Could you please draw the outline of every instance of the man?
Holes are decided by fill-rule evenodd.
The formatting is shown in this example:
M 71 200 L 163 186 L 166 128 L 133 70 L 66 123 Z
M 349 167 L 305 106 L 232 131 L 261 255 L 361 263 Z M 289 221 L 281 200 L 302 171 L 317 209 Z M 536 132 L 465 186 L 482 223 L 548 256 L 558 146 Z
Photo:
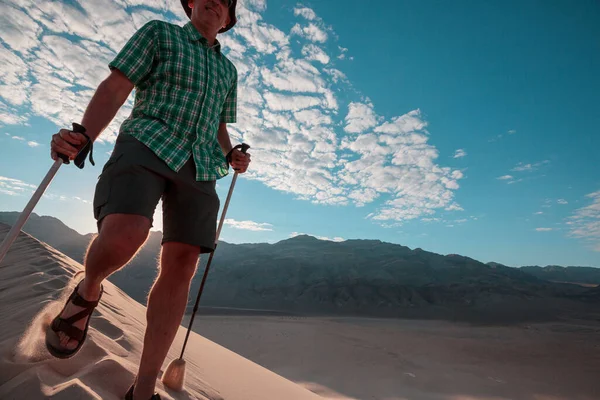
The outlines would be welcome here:
M 135 104 L 131 114 L 121 127 L 113 153 L 105 165 L 97 183 L 94 198 L 94 215 L 98 222 L 99 235 L 91 242 L 85 258 L 85 274 L 62 310 L 45 333 L 48 350 L 56 357 L 69 358 L 77 352 L 85 340 L 89 318 L 101 297 L 103 280 L 129 262 L 147 239 L 155 209 L 161 197 L 163 201 L 163 235 L 159 274 L 149 293 L 143 351 L 136 379 L 125 398 L 142 399 L 157 399 L 154 389 L 159 372 L 181 322 L 187 302 L 191 280 L 195 273 L 200 254 L 214 250 L 219 202 L 214 183 L 227 174 L 230 165 L 242 174 L 249 167 L 250 155 L 232 147 L 226 124 L 236 122 L 237 70 L 223 54 L 215 36 L 232 28 L 236 21 L 236 0 L 180 0 L 191 22 L 182 27 L 160 21 L 151 21 L 138 30 L 109 65 L 111 73 L 98 87 L 86 110 L 81 123 L 87 135 L 63 129 L 52 137 L 51 156 L 55 161 L 60 153 L 73 160 L 81 149 L 95 140 L 106 127 L 135 87 Z

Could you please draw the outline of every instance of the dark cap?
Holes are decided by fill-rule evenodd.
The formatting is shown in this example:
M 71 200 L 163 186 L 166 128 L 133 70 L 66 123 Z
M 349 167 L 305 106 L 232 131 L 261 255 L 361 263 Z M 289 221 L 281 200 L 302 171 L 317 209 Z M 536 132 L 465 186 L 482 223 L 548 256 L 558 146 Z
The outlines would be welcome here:
M 230 19 L 230 23 L 226 27 L 219 30 L 219 33 L 223 33 L 229 30 L 236 24 L 237 20 L 235 12 L 237 0 L 230 0 L 229 13 Z M 192 9 L 188 5 L 189 0 L 181 0 L 181 3 L 188 17 L 191 18 Z

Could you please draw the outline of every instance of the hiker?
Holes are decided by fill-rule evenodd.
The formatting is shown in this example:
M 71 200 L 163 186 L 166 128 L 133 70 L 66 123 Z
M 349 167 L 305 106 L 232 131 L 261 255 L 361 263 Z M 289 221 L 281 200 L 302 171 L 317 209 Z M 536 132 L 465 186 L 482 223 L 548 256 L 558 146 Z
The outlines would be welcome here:
M 63 129 L 51 138 L 51 156 L 55 161 L 60 153 L 73 160 L 81 148 L 92 143 L 109 124 L 135 87 L 135 103 L 131 114 L 121 125 L 113 152 L 103 168 L 96 186 L 93 203 L 94 214 L 98 227 L 98 234 L 90 244 L 85 257 L 85 275 L 46 332 L 46 347 L 55 357 L 68 358 L 76 354 L 85 342 L 90 316 L 102 297 L 102 281 L 129 262 L 147 239 L 157 203 L 163 199 L 163 233 L 159 274 L 150 291 L 147 306 L 147 324 L 138 374 L 125 398 L 132 399 L 159 399 L 154 389 L 158 375 L 184 315 L 192 278 L 195 274 L 200 254 L 210 252 L 215 248 L 216 224 L 220 201 L 216 192 L 216 180 L 227 176 L 230 166 L 240 173 L 246 172 L 251 156 L 232 146 L 226 124 L 236 122 L 237 94 L 237 69 L 223 53 L 216 35 L 230 30 L 236 23 L 236 0 L 181 0 L 182 7 L 191 20 L 182 27 L 158 20 L 150 21 L 138 30 L 109 64 L 110 74 L 98 87 L 85 112 L 81 124 L 86 130 L 85 134 Z

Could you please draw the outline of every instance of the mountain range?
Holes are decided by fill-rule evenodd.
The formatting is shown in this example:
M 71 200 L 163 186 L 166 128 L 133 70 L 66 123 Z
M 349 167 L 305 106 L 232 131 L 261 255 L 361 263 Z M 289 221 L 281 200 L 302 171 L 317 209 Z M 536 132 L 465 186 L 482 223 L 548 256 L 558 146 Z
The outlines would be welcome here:
M 375 240 L 348 240 L 341 242 L 320 240 L 311 236 L 301 235 L 275 243 L 235 244 L 219 241 L 201 303 L 205 307 L 219 307 L 231 309 L 255 309 L 298 314 L 335 315 L 352 315 L 384 317 L 435 318 L 495 322 L 553 318 L 565 314 L 586 314 L 600 305 L 600 268 L 587 267 L 533 266 L 515 268 L 492 262 L 485 263 L 457 254 L 444 255 Z M 108 278 L 141 304 L 145 304 L 148 291 L 157 274 L 157 261 L 162 233 L 152 231 L 146 243 L 129 265 Z M 38 239 L 47 243 L 77 261 L 82 262 L 85 251 L 93 235 L 81 235 L 53 217 L 32 214 L 23 230 Z M 207 257 L 202 257 L 198 272 L 193 280 L 189 307 L 193 306 Z M 0 212 L 0 223 L 14 224 L 19 214 L 15 212 Z

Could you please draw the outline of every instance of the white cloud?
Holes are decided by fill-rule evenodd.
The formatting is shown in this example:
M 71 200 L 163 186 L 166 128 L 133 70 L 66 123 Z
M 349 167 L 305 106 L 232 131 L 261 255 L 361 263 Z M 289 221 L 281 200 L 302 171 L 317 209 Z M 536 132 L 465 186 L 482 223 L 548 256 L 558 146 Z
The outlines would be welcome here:
M 347 121 L 344 130 L 349 133 L 361 133 L 374 127 L 377 123 L 377 121 L 374 110 L 374 106 L 370 103 L 360 103 L 352 102 L 349 106 L 349 110 L 345 120 Z
M 559 204 L 564 205 L 568 204 L 568 201 L 564 199 L 558 199 L 557 202 Z
M 467 154 L 465 150 L 463 149 L 457 149 L 454 154 L 453 158 L 461 158 L 466 156 Z
M 271 92 L 265 92 L 264 97 L 269 108 L 274 111 L 297 111 L 312 107 L 321 105 L 323 101 L 319 98 L 314 96 L 305 96 L 301 95 L 293 96 Z
M 264 0 L 246 0 L 238 4 L 239 21 L 235 29 L 219 37 L 225 54 L 234 62 L 238 70 L 238 122 L 229 129 L 233 140 L 249 142 L 252 147 L 253 163 L 245 178 L 261 182 L 273 189 L 294 194 L 296 198 L 322 204 L 363 206 L 377 202 L 379 208 L 368 217 L 382 225 L 393 226 L 390 222 L 431 216 L 440 208 L 450 211 L 462 211 L 453 197 L 463 173 L 437 163 L 439 151 L 428 142 L 427 123 L 419 109 L 386 118 L 377 116 L 374 104 L 356 90 L 335 63 L 346 56 L 347 50 L 334 42 L 336 36 L 311 9 L 297 5 L 293 13 L 303 19 L 288 33 L 262 19 L 268 3 Z M 69 126 L 75 116 L 82 115 L 97 86 L 108 74 L 108 63 L 136 30 L 151 19 L 161 19 L 181 25 L 188 21 L 177 2 L 153 0 L 99 0 L 84 2 L 38 2 L 24 9 L 17 0 L 10 0 L 2 20 L 24 21 L 18 25 L 1 23 L 0 55 L 5 62 L 0 73 L 0 124 L 25 124 L 33 117 L 41 117 L 60 126 Z M 99 139 L 113 144 L 120 125 L 133 109 L 132 95 Z M 273 229 L 267 225 L 250 225 L 256 229 Z
M 294 113 L 294 116 L 298 122 L 308 127 L 323 125 L 331 125 L 333 122 L 331 116 L 324 113 L 319 109 L 312 108 L 314 109 L 307 109 L 300 111 Z
M 539 212 L 534 213 L 534 215 L 540 215 L 545 214 L 541 211 L 537 211 Z
M 261 69 L 261 73 L 264 83 L 278 90 L 284 91 L 301 92 L 308 92 L 319 93 L 326 84 L 320 76 L 320 71 L 305 61 L 301 62 L 291 60 L 279 62 L 274 69 L 265 67 Z
M 25 138 L 20 136 L 13 135 L 15 136 L 11 136 L 11 139 L 19 141 L 25 143 L 30 147 L 37 147 L 41 145 L 41 144 L 35 141 L 29 141 Z
M 89 99 L 98 83 L 109 73 L 106 64 L 123 44 L 123 38 L 133 33 L 135 28 L 131 22 L 132 18 L 119 3 L 105 0 L 82 2 L 81 7 L 90 14 L 83 13 L 80 8 L 67 3 L 51 2 L 39 2 L 22 9 L 19 2 L 11 2 L 15 5 L 3 9 L 3 18 L 18 24 L 16 32 L 9 24 L 1 23 L 0 33 L 3 40 L 13 49 L 18 49 L 20 53 L 12 52 L 12 57 L 4 57 L 7 48 L 2 46 L 3 58 L 8 58 L 7 67 L 0 74 L 0 83 L 3 98 L 9 103 L 22 106 L 33 114 L 60 125 L 69 125 L 74 115 L 82 115 L 87 103 L 81 99 Z M 0 122 L 8 124 L 26 123 L 30 114 L 2 106 L 0 110 Z M 115 137 L 118 125 L 129 113 L 125 106 L 100 140 Z M 86 15 L 95 15 L 93 22 Z M 68 38 L 61 35 L 65 33 L 73 36 Z
M 380 133 L 363 134 L 353 139 L 347 138 L 342 141 L 342 149 L 348 149 L 354 153 L 354 159 L 344 162 L 338 175 L 342 183 L 349 186 L 348 197 L 361 205 L 366 201 L 371 202 L 384 195 L 389 198 L 370 219 L 377 221 L 403 221 L 433 214 L 437 208 L 460 211 L 461 207 L 453 201 L 453 190 L 458 189 L 458 180 L 462 178 L 462 173 L 434 164 L 439 152 L 427 142 L 427 135 L 419 130 L 426 126 L 419 111 L 415 110 L 404 115 L 383 123 L 373 130 Z M 346 118 L 351 132 L 360 132 L 373 127 L 377 120 L 372 107 L 361 104 L 356 105 L 348 111 L 351 118 Z
M 340 81 L 347 81 L 347 78 L 345 74 L 339 70 L 334 68 L 328 68 L 323 70 L 331 76 L 334 82 L 334 83 L 338 83 Z
M 23 104 L 27 101 L 27 92 L 22 89 L 30 85 L 28 77 L 29 69 L 25 61 L 10 49 L 2 47 L 0 50 L 0 58 L 4 61 L 0 70 L 0 96 L 7 102 L 16 106 Z
M 243 221 L 239 221 L 232 219 L 228 219 L 226 218 L 224 222 L 225 224 L 237 229 L 255 231 L 273 231 L 273 225 L 268 223 L 260 223 L 252 221 L 247 220 Z
M 516 172 L 521 172 L 526 171 L 528 172 L 536 170 L 540 167 L 546 164 L 550 163 L 549 159 L 544 161 L 536 163 L 533 164 L 529 163 L 526 164 L 521 162 L 517 164 L 517 166 L 510 170 Z
M 318 61 L 323 64 L 329 64 L 330 58 L 324 50 L 317 46 L 313 44 L 307 44 L 302 49 L 302 55 L 305 56 L 306 60 L 313 61 Z
M 502 138 L 503 136 L 504 135 L 500 134 L 498 135 L 493 138 L 488 140 L 488 142 L 495 142 Z
M 488 142 L 495 142 L 503 138 L 504 134 L 498 134 L 497 136 L 493 137 L 494 138 L 488 140 Z M 508 135 L 512 135 L 516 134 L 517 131 L 513 129 L 510 130 L 506 132 Z
M 516 166 L 511 169 L 512 172 L 516 172 L 521 173 L 536 171 L 542 166 L 550 163 L 549 159 L 540 162 L 534 163 L 527 163 L 519 162 Z M 507 184 L 512 184 L 516 183 L 521 182 L 527 179 L 532 179 L 532 177 L 516 178 L 512 175 L 507 174 L 499 177 L 497 179 L 506 181 Z
M 385 122 L 373 130 L 378 133 L 382 133 L 399 135 L 389 142 L 390 145 L 405 144 L 414 144 L 425 143 L 427 140 L 425 129 L 427 125 L 426 121 L 421 117 L 421 111 L 418 109 L 409 112 L 401 116 L 395 117 L 389 122 Z M 417 133 L 416 131 L 423 131 Z
M 302 27 L 298 24 L 294 25 L 291 30 L 291 34 L 296 35 L 302 36 L 314 42 L 323 43 L 327 41 L 328 37 L 327 33 L 322 29 L 313 23 L 309 23 L 309 25 Z
M 272 26 L 268 26 L 255 20 L 254 24 L 250 21 L 244 22 L 241 16 L 239 16 L 240 26 L 236 25 L 235 34 L 241 36 L 249 47 L 255 49 L 257 52 L 267 54 L 272 54 L 280 48 L 288 45 L 289 41 L 284 32 Z
M 88 200 L 83 199 L 77 196 L 73 196 L 75 197 L 72 197 L 72 199 L 82 202 L 85 204 L 92 204 L 92 202 Z
M 27 122 L 29 115 L 27 112 L 20 112 L 13 107 L 8 105 L 4 102 L 0 100 L 0 124 L 12 125 L 23 124 L 27 124 Z M 1 76 L 0 79 L 1 82 Z
M 36 186 L 17 179 L 1 176 L 0 177 L 0 193 L 2 193 L 14 196 L 19 196 L 25 194 L 31 193 L 32 189 L 36 189 Z
M 258 11 L 265 11 L 267 7 L 267 5 L 266 0 L 245 0 L 245 3 L 252 8 Z
M 316 13 L 311 9 L 306 7 L 298 7 L 294 8 L 294 15 L 297 16 L 301 16 L 310 21 L 317 19 Z
M 0 12 L 1 39 L 11 48 L 22 53 L 25 53 L 32 48 L 38 45 L 36 38 L 41 32 L 40 26 L 28 15 L 18 7 L 9 4 L 5 4 L 1 14 Z
M 569 236 L 583 239 L 590 244 L 592 249 L 600 252 L 600 190 L 586 195 L 585 197 L 591 200 L 591 204 L 578 209 L 568 218 L 567 223 L 570 227 L 569 232 Z
M 534 229 L 539 232 L 545 232 L 555 230 L 552 228 L 544 227 L 541 227 Z
M 444 209 L 447 211 L 464 211 L 464 209 L 456 203 L 453 203 Z
M 39 187 L 37 186 L 18 179 L 0 176 L 0 193 L 1 193 L 13 196 L 30 196 Z M 55 193 L 50 190 L 46 190 L 42 196 L 44 199 L 63 201 L 75 201 L 82 202 L 86 204 L 91 204 L 91 201 L 83 199 L 77 196 L 70 197 L 65 195 Z

